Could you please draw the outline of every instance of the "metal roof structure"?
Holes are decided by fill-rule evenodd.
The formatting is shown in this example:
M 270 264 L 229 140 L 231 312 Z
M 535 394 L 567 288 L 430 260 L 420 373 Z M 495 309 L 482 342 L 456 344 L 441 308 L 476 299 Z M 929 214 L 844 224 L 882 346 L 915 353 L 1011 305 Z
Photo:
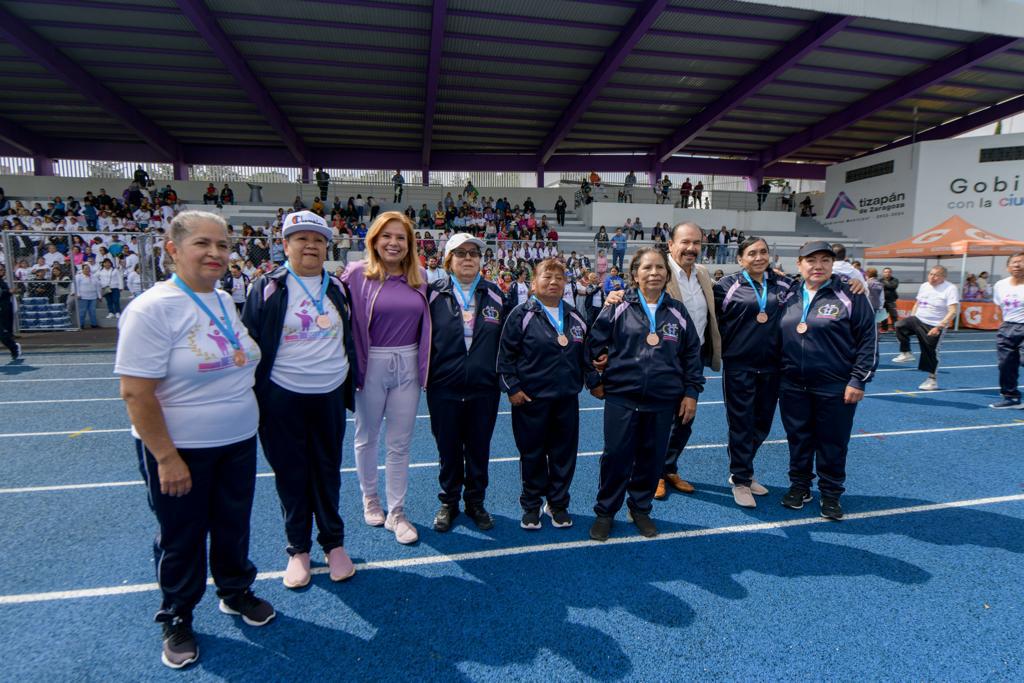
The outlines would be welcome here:
M 740 175 L 824 178 L 824 165 L 908 141 L 949 137 L 1024 110 L 1024 42 L 1019 35 L 998 35 L 725 0 L 291 0 L 0 0 L 0 155 L 32 155 L 43 172 L 54 157 L 172 162 L 181 177 L 189 164 L 249 164 L 309 167 L 537 171 L 693 171 Z

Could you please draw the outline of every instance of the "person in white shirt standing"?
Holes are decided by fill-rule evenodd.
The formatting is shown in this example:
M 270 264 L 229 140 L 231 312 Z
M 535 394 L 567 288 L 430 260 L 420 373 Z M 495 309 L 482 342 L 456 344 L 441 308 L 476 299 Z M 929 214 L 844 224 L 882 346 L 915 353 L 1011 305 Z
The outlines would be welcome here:
M 1021 393 L 1018 387 L 1019 371 L 1022 359 L 1021 348 L 1024 343 L 1024 251 L 1010 255 L 1007 263 L 1009 276 L 998 281 L 993 288 L 993 302 L 1000 307 L 1003 321 L 997 333 L 997 347 L 1001 401 L 989 405 L 995 409 L 1024 409 L 1021 399 Z
M 921 285 L 917 294 L 915 304 L 909 316 L 896 323 L 895 330 L 899 343 L 900 353 L 892 359 L 894 363 L 910 363 L 914 361 L 910 343 L 911 335 L 916 336 L 919 342 L 921 355 L 918 367 L 921 371 L 928 373 L 928 377 L 918 388 L 924 392 L 939 389 L 936 377 L 938 365 L 938 350 L 945 331 L 953 321 L 957 313 L 959 302 L 958 287 L 946 281 L 947 271 L 945 267 L 936 265 L 929 272 L 927 281 Z
M 305 587 L 311 580 L 310 556 L 313 521 L 319 530 L 316 540 L 323 550 L 332 582 L 347 580 L 356 570 L 344 547 L 344 525 L 339 512 L 340 470 L 347 409 L 354 409 L 354 389 L 349 370 L 355 351 L 350 323 L 350 303 L 340 279 L 328 275 L 324 267 L 332 232 L 323 218 L 305 209 L 285 216 L 283 234 L 287 263 L 254 282 L 241 318 L 262 352 L 254 380 L 260 415 L 259 436 L 266 457 L 275 473 L 275 484 L 281 501 L 289 560 L 282 582 L 290 590 Z

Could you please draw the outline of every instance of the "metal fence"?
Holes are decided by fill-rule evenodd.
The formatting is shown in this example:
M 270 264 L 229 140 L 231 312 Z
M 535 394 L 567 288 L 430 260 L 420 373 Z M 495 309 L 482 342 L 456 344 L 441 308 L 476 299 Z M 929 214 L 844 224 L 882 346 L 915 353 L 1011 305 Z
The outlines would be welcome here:
M 5 267 L 5 277 L 17 304 L 16 328 L 20 332 L 66 330 L 78 329 L 82 324 L 98 324 L 101 316 L 114 315 L 134 293 L 142 292 L 163 277 L 159 261 L 160 253 L 156 235 L 140 233 L 48 232 L 6 231 L 0 234 L 0 261 Z M 105 260 L 109 260 L 114 274 L 99 276 Z M 100 280 L 116 285 L 108 288 L 100 285 Z M 80 289 L 88 290 L 85 297 L 80 296 Z

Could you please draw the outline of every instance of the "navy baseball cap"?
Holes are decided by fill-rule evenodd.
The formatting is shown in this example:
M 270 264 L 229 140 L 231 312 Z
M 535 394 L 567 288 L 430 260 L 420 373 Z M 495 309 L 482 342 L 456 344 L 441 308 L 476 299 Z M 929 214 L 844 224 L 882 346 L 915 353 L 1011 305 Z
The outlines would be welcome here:
M 820 252 L 826 252 L 834 258 L 837 257 L 830 243 L 822 240 L 815 240 L 804 243 L 800 248 L 798 252 L 798 257 L 805 257 Z

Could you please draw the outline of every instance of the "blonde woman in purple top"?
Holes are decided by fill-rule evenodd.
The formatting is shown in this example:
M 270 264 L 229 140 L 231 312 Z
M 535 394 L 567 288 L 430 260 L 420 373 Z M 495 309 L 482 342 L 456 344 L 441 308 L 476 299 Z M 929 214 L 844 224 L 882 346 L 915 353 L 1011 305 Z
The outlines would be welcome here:
M 350 264 L 342 278 L 349 289 L 352 308 L 352 329 L 356 352 L 355 453 L 366 523 L 393 531 L 399 543 L 410 544 L 418 541 L 418 533 L 407 517 L 404 506 L 407 489 L 411 441 L 421 389 L 425 388 L 429 369 L 431 324 L 427 299 L 426 273 L 419 265 L 412 221 L 401 212 L 389 211 L 378 215 L 366 234 L 366 260 Z M 378 493 L 377 468 L 380 431 L 385 417 L 387 421 L 385 474 L 388 515 L 384 514 Z

